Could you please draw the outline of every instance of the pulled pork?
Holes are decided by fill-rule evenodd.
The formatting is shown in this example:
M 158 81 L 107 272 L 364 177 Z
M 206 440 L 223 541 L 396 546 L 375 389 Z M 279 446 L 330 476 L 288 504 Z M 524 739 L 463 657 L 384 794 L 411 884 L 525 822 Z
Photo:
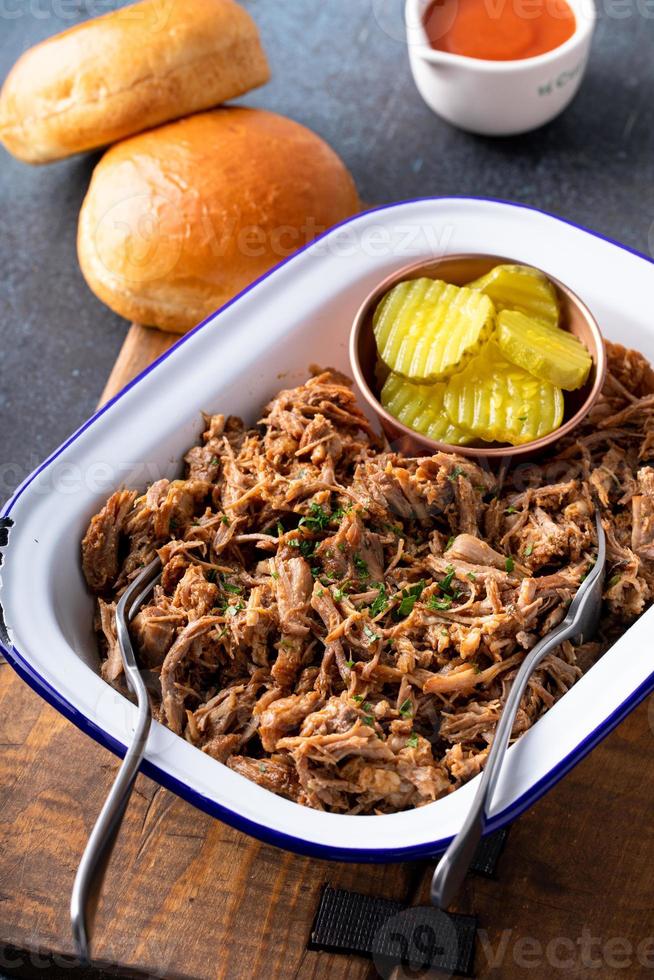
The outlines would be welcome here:
M 344 813 L 385 813 L 423 805 L 451 791 L 482 769 L 511 682 L 526 652 L 559 621 L 596 556 L 594 498 L 599 501 L 608 538 L 608 564 L 602 625 L 598 641 L 578 648 L 567 642 L 546 658 L 532 678 L 516 721 L 514 739 L 531 726 L 649 603 L 654 587 L 654 390 L 650 368 L 640 355 L 610 346 L 607 384 L 591 415 L 544 462 L 518 465 L 499 477 L 466 458 L 440 453 L 430 458 L 406 458 L 382 445 L 356 404 L 349 382 L 336 372 L 323 372 L 296 389 L 283 391 L 268 405 L 256 429 L 221 415 L 206 418 L 202 442 L 187 453 L 185 479 L 156 481 L 143 495 L 119 489 L 92 520 L 82 545 L 82 568 L 98 604 L 96 620 L 105 678 L 120 687 L 122 668 L 113 621 L 114 603 L 145 562 L 158 553 L 163 563 L 162 583 L 131 625 L 142 667 L 150 672 L 159 720 L 203 751 L 266 788 L 313 808 Z

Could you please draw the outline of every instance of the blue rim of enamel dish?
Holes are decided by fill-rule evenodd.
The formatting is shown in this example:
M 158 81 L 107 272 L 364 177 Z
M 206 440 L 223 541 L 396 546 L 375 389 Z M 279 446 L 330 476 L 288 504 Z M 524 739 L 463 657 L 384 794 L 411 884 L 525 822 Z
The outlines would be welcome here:
M 165 770 L 146 759 L 140 770 L 156 782 L 201 810 L 243 832 L 268 844 L 300 854 L 330 860 L 360 862 L 387 862 L 436 856 L 445 850 L 452 838 L 448 837 L 422 844 L 388 848 L 342 848 L 318 843 L 278 831 L 249 819 L 205 796 Z M 463 196 L 419 198 L 376 207 L 340 222 L 265 273 L 223 306 L 182 337 L 96 412 L 22 482 L 0 513 L 0 518 L 10 518 L 13 507 L 36 477 L 49 466 L 84 432 L 114 404 L 192 336 L 272 275 L 321 240 L 339 229 L 371 214 L 413 204 L 456 201 L 496 204 L 538 213 L 591 235 L 652 264 L 652 258 L 637 250 L 576 223 L 531 206 L 500 199 Z M 485 833 L 490 833 L 511 822 L 536 802 L 617 726 L 654 688 L 654 672 L 599 725 L 529 790 L 488 821 Z M 121 758 L 125 755 L 126 747 L 61 696 L 51 684 L 38 674 L 17 648 L 2 638 L 0 650 L 17 673 L 34 691 L 86 734 Z M 9 544 L 2 550 L 7 554 Z

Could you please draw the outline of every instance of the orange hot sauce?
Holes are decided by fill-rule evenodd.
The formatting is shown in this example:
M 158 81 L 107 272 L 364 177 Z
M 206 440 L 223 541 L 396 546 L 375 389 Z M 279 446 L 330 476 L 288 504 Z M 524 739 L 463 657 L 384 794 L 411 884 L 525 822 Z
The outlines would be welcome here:
M 424 23 L 431 47 L 437 50 L 479 59 L 504 61 L 530 58 L 557 48 L 573 35 L 576 25 L 575 15 L 565 0 L 435 0 L 426 11 Z

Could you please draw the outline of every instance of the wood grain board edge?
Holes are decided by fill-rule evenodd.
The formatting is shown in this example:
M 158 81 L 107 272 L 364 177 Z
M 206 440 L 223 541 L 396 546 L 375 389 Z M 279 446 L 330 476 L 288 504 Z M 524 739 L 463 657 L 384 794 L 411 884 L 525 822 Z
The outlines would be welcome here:
M 116 395 L 119 391 L 180 339 L 179 335 L 132 323 L 129 328 L 119 354 L 102 393 L 99 404 L 103 405 Z

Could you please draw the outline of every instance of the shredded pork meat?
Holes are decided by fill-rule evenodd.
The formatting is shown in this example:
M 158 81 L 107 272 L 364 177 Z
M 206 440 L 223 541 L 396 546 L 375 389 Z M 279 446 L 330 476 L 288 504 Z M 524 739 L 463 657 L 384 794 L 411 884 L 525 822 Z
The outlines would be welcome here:
M 532 676 L 512 733 L 517 739 L 560 697 L 651 601 L 654 577 L 654 375 L 642 356 L 609 344 L 609 373 L 602 396 L 585 422 L 546 459 L 495 474 L 464 457 L 441 453 L 429 458 L 406 458 L 381 443 L 357 405 L 348 380 L 335 372 L 324 372 L 274 398 L 256 427 L 248 430 L 238 418 L 206 417 L 202 442 L 187 452 L 183 479 L 157 481 L 143 494 L 119 489 L 92 520 L 82 545 L 82 569 L 97 600 L 96 622 L 106 681 L 124 684 L 113 619 L 116 598 L 157 552 L 163 562 L 163 580 L 131 626 L 141 665 L 155 676 L 160 721 L 206 753 L 269 790 L 316 809 L 352 814 L 391 812 L 428 803 L 451 791 L 481 770 L 511 681 L 527 650 L 558 623 L 596 556 L 595 501 L 600 505 L 608 540 L 608 563 L 601 630 L 596 641 L 577 648 L 566 641 Z

